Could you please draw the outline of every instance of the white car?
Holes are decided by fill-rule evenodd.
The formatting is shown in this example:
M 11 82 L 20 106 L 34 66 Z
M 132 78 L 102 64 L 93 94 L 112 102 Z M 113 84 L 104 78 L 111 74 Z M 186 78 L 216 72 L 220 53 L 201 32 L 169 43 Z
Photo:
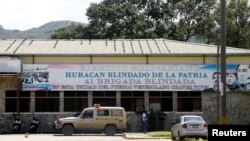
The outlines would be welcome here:
M 208 137 L 208 126 L 204 120 L 201 116 L 193 115 L 183 115 L 185 116 L 180 116 L 177 120 L 175 124 L 172 126 L 171 131 L 171 136 L 172 140 L 182 140 L 186 137 L 191 138 L 197 138 L 195 139 L 201 138 L 206 140 Z

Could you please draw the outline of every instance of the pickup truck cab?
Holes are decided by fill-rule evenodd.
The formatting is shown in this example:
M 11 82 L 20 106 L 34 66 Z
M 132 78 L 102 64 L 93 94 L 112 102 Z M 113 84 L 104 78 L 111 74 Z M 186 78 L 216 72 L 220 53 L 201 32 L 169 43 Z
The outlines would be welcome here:
M 67 135 L 71 135 L 76 131 L 86 131 L 103 132 L 107 135 L 113 136 L 117 131 L 122 131 L 126 129 L 127 127 L 127 117 L 125 111 L 123 107 L 102 107 L 98 104 L 93 107 L 87 108 L 84 109 L 79 116 L 75 117 L 69 117 L 57 119 L 54 123 L 53 127 L 56 129 L 62 130 L 62 134 Z

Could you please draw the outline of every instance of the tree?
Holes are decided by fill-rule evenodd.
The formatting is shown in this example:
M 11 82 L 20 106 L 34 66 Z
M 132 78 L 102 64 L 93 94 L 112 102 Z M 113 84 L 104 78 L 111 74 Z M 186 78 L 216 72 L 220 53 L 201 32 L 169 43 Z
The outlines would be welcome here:
M 231 0 L 227 6 L 227 46 L 232 46 L 238 48 L 250 48 L 250 18 L 249 20 L 250 14 L 250 7 L 248 3 L 248 0 Z
M 83 34 L 86 33 L 84 26 L 85 25 L 79 24 L 70 24 L 72 25 L 62 28 L 61 28 L 55 31 L 54 32 L 51 36 L 52 39 L 78 39 L 83 38 Z
M 205 34 L 209 34 L 209 33 L 216 25 L 214 24 L 214 20 L 213 16 L 212 16 L 215 3 L 215 0 L 184 0 L 177 3 L 176 2 L 176 7 L 178 15 L 178 19 L 179 19 L 177 23 L 178 24 L 173 27 L 172 27 L 175 31 L 176 38 L 174 39 L 184 41 L 188 41 L 191 37 L 196 36 L 209 37 Z
M 118 38 L 141 38 L 146 36 L 146 37 L 150 36 L 150 30 L 146 29 L 152 28 L 153 24 L 149 21 L 148 21 L 146 16 L 145 13 L 145 9 L 147 2 L 147 0 L 104 0 L 104 1 L 98 4 L 91 4 L 91 6 L 87 9 L 87 13 L 86 14 L 89 18 L 90 22 L 89 27 L 95 32 L 93 33 L 101 38 L 111 38 L 109 39 Z
M 216 44 L 218 37 L 217 27 L 219 27 L 220 21 L 220 8 L 218 0 L 136 0 L 104 0 L 99 3 L 92 3 L 88 9 L 86 14 L 88 17 L 90 22 L 87 26 L 73 25 L 56 31 L 52 36 L 52 38 L 62 38 L 69 39 L 73 38 L 96 39 L 114 39 L 119 38 L 123 39 L 125 38 L 129 39 L 150 38 L 164 38 L 183 41 L 189 41 L 193 38 L 201 40 L 208 44 Z M 227 6 L 227 45 L 240 48 L 249 48 L 250 44 L 250 25 L 249 21 L 250 13 L 250 8 L 247 0 L 230 0 Z
M 226 29 L 227 27 L 226 34 L 226 45 L 238 48 L 242 48 L 249 49 L 250 47 L 250 18 L 249 20 L 250 14 L 250 7 L 248 3 L 248 0 L 231 0 L 229 1 L 228 1 L 226 9 Z M 220 25 L 220 7 L 219 2 L 214 12 L 215 18 L 216 23 L 217 21 L 217 25 Z

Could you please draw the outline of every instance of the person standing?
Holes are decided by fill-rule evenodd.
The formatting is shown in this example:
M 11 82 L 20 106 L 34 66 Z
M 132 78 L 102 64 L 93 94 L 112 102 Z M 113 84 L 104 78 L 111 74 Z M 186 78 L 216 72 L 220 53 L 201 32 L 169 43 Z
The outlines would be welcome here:
M 152 110 L 154 109 L 151 109 L 148 115 L 148 131 L 155 131 L 155 129 L 156 123 L 155 125 L 156 121 L 156 113 Z
M 144 111 L 142 113 L 141 119 L 142 117 L 141 122 L 142 120 L 142 129 L 145 134 L 147 132 L 148 124 L 148 120 L 147 113 L 148 112 Z

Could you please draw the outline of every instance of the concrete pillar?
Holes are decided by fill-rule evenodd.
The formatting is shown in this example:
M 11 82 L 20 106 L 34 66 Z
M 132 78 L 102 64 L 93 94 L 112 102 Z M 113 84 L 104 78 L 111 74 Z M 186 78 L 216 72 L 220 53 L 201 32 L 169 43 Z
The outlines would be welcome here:
M 120 91 L 116 91 L 116 106 L 120 107 L 121 105 L 121 92 Z
M 88 91 L 88 107 L 93 107 L 93 91 Z
M 0 113 L 4 113 L 5 111 L 5 90 L 4 89 L 0 89 Z
M 59 94 L 59 112 L 64 112 L 64 91 L 60 91 Z
M 36 92 L 32 91 L 30 93 L 30 112 L 35 112 L 35 93 Z
M 172 93 L 173 97 L 172 95 L 173 100 L 172 98 L 173 102 L 173 111 L 177 111 L 177 107 L 178 109 L 177 104 L 177 92 L 175 91 L 173 92 Z
M 149 108 L 149 93 L 150 92 L 146 91 L 144 93 L 144 107 L 146 111 L 147 111 L 151 110 Z

